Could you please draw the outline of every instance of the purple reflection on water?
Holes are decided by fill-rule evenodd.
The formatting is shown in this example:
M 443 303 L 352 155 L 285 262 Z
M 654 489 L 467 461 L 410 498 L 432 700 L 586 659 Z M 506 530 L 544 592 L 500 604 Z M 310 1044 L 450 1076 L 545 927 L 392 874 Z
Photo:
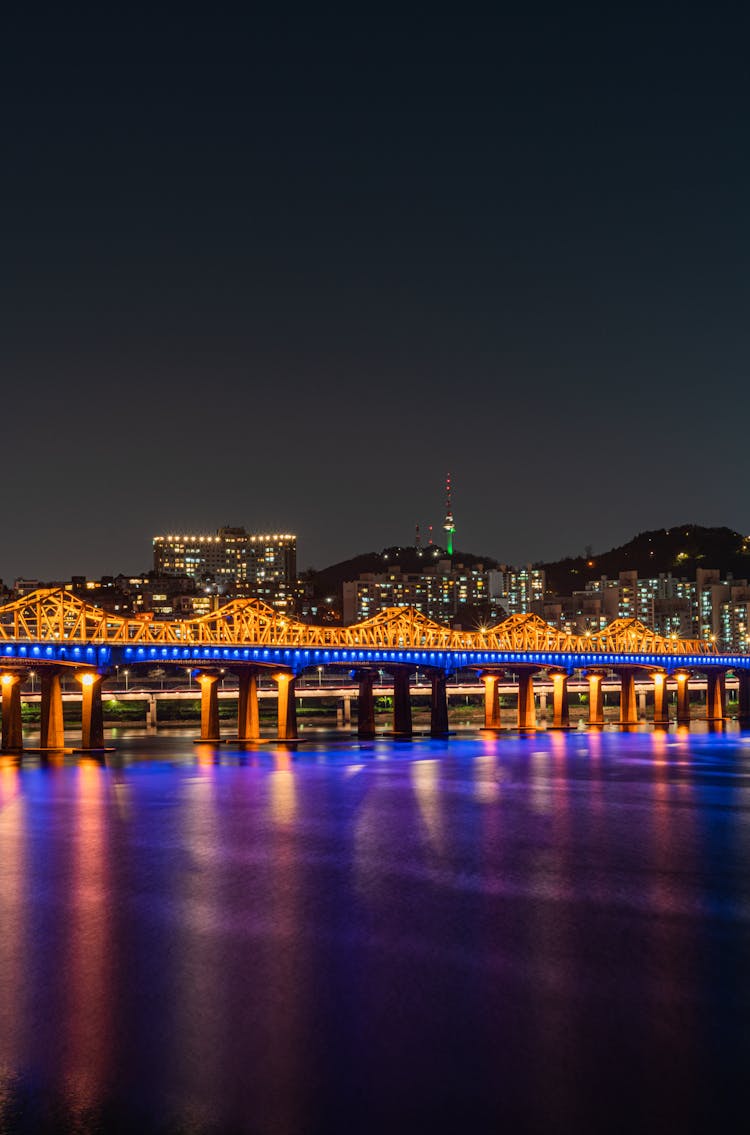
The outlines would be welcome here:
M 750 902 L 750 737 L 736 733 L 547 733 L 430 742 L 325 742 L 241 752 L 193 745 L 186 737 L 122 736 L 109 768 L 88 761 L 51 767 L 0 762 L 0 1130 L 356 1132 L 426 1129 L 495 1130 L 506 1120 L 519 1130 L 699 1128 L 729 1106 L 746 1046 Z

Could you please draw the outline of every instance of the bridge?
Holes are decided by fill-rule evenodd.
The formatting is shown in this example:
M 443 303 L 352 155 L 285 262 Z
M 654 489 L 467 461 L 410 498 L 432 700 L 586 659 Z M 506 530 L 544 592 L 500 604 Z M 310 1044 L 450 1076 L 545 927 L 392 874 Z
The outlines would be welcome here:
M 412 608 L 390 608 L 361 623 L 345 627 L 311 625 L 289 618 L 253 599 L 238 599 L 196 619 L 156 620 L 149 615 L 126 617 L 103 611 L 63 589 L 41 589 L 0 608 L 0 687 L 2 691 L 2 751 L 22 750 L 21 688 L 31 668 L 41 676 L 41 750 L 64 747 L 61 675 L 70 670 L 82 689 L 82 750 L 104 747 L 101 685 L 114 666 L 178 665 L 197 671 L 201 701 L 201 740 L 219 741 L 218 686 L 221 670 L 234 672 L 238 680 L 237 741 L 259 739 L 258 674 L 270 673 L 278 687 L 278 739 L 296 739 L 295 680 L 309 668 L 331 667 L 348 670 L 358 684 L 358 732 L 361 737 L 375 736 L 373 685 L 378 672 L 386 671 L 393 680 L 393 733 L 398 736 L 411 736 L 410 678 L 417 668 L 431 675 L 431 732 L 435 737 L 448 734 L 446 679 L 459 670 L 475 670 L 484 680 L 486 729 L 500 728 L 498 686 L 502 676 L 513 674 L 518 688 L 518 728 L 535 728 L 534 676 L 546 671 L 553 683 L 553 726 L 568 727 L 567 681 L 573 673 L 584 672 L 589 684 L 589 725 L 603 724 L 602 678 L 614 672 L 621 682 L 620 723 L 626 727 L 637 723 L 635 676 L 647 672 L 653 681 L 654 724 L 669 724 L 669 689 L 676 689 L 677 723 L 689 722 L 689 674 L 704 674 L 707 682 L 706 717 L 719 722 L 726 716 L 726 675 L 733 671 L 739 683 L 739 719 L 750 725 L 750 655 L 720 653 L 713 641 L 660 636 L 634 619 L 619 619 L 599 631 L 582 635 L 559 631 L 535 615 L 515 615 L 494 626 L 463 632 L 437 624 Z

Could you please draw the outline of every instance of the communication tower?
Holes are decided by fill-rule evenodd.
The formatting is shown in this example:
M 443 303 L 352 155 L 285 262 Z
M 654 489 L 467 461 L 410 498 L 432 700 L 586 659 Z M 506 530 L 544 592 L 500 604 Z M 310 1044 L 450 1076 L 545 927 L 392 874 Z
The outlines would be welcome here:
M 443 527 L 446 534 L 446 552 L 448 556 L 452 557 L 453 553 L 453 539 L 455 531 L 455 526 L 451 502 L 451 477 L 448 473 L 446 480 L 446 513 Z

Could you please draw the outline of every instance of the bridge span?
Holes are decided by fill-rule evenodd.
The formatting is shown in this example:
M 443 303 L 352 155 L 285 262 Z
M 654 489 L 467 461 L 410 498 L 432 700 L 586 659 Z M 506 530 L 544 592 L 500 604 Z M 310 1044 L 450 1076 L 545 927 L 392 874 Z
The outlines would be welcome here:
M 63 589 L 42 589 L 0 608 L 0 687 L 2 691 L 2 751 L 22 750 L 21 688 L 31 669 L 39 674 L 41 687 L 41 750 L 58 750 L 64 747 L 61 674 L 72 671 L 82 690 L 82 749 L 103 749 L 102 681 L 117 667 L 183 666 L 197 673 L 201 702 L 201 741 L 220 741 L 218 690 L 222 670 L 234 673 L 238 680 L 236 741 L 253 742 L 259 738 L 258 675 L 271 675 L 278 689 L 277 734 L 280 741 L 296 739 L 295 683 L 303 672 L 327 667 L 345 671 L 357 683 L 358 733 L 363 738 L 375 736 L 374 687 L 377 675 L 387 673 L 393 683 L 393 733 L 407 738 L 412 732 L 410 681 L 417 669 L 429 675 L 431 686 L 431 734 L 448 735 L 446 679 L 460 671 L 475 671 L 484 683 L 485 728 L 500 728 L 499 683 L 510 675 L 517 685 L 517 726 L 522 729 L 535 729 L 534 679 L 544 673 L 552 682 L 554 728 L 569 726 L 568 681 L 575 674 L 588 682 L 589 725 L 603 725 L 602 683 L 606 675 L 620 680 L 620 724 L 637 725 L 636 676 L 648 675 L 653 688 L 654 724 L 669 725 L 669 690 L 676 691 L 676 720 L 682 724 L 690 720 L 690 674 L 706 677 L 706 718 L 717 723 L 726 717 L 726 676 L 733 672 L 739 685 L 739 723 L 750 726 L 750 655 L 720 653 L 712 641 L 661 637 L 637 621 L 621 619 L 594 633 L 581 635 L 558 631 L 534 615 L 513 616 L 494 626 L 465 632 L 438 625 L 411 608 L 390 608 L 361 623 L 346 627 L 311 625 L 284 616 L 255 599 L 235 600 L 202 618 L 170 621 L 141 616 L 122 617 L 88 604 Z

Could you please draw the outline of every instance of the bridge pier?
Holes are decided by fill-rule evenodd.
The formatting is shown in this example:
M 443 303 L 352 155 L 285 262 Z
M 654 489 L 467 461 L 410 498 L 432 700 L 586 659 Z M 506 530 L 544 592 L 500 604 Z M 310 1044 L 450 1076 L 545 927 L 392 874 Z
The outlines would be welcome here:
M 40 749 L 58 750 L 64 748 L 64 729 L 61 675 L 58 670 L 44 668 L 41 674 L 41 716 Z
M 356 671 L 354 676 L 358 683 L 357 718 L 357 734 L 360 739 L 371 739 L 375 737 L 375 721 L 373 688 L 376 674 L 371 670 L 364 669 Z
M 520 671 L 518 678 L 518 690 L 517 723 L 519 730 L 535 730 L 537 726 L 534 696 L 534 676 L 538 670 L 530 669 Z
M 495 673 L 485 673 L 483 677 L 484 683 L 484 728 L 489 729 L 499 729 L 501 725 L 499 698 L 499 676 Z
M 434 671 L 431 676 L 431 725 L 430 730 L 431 736 L 436 738 L 449 736 L 449 726 L 446 683 L 447 677 L 444 671 Z
M 413 732 L 411 702 L 410 697 L 410 670 L 405 667 L 390 671 L 393 679 L 393 732 L 395 736 L 407 738 L 411 737 Z
M 551 674 L 553 686 L 553 717 L 552 728 L 559 729 L 568 729 L 570 724 L 568 694 L 568 675 L 563 672 L 556 672 Z
M 677 682 L 677 725 L 690 725 L 689 674 L 684 671 L 680 671 L 675 675 Z
M 82 694 L 82 724 L 81 749 L 104 749 L 104 732 L 102 699 L 101 695 L 102 675 L 92 671 L 76 672 L 75 677 L 81 686 Z
M 637 725 L 639 721 L 636 700 L 635 680 L 636 670 L 632 667 L 618 667 L 616 672 L 620 678 L 621 683 L 620 706 L 620 717 L 619 724 L 625 726 Z
M 0 678 L 0 686 L 2 690 L 2 726 L 0 748 L 3 752 L 21 752 L 23 747 L 22 716 L 20 690 L 26 675 L 20 672 L 4 672 Z
M 655 727 L 663 727 L 668 726 L 669 722 L 667 695 L 667 675 L 663 672 L 657 671 L 652 674 L 652 678 L 654 690 L 654 712 L 653 721 Z
M 201 671 L 198 676 L 201 693 L 201 718 L 200 741 L 220 742 L 220 727 L 218 697 L 219 675 L 212 671 Z
M 712 669 L 707 671 L 706 720 L 710 722 L 722 722 L 726 715 L 725 672 Z
M 246 666 L 237 671 L 238 683 L 238 717 L 237 730 L 238 740 L 242 741 L 247 740 L 251 741 L 259 739 L 260 735 L 257 672 L 253 669 Z
M 281 672 L 273 675 L 278 687 L 277 720 L 277 736 L 279 740 L 296 740 L 298 735 L 295 694 L 296 682 L 295 676 L 288 672 Z
M 588 673 L 589 693 L 589 715 L 588 722 L 590 726 L 602 726 L 604 721 L 603 714 L 603 703 L 602 674 L 598 673 Z
M 750 671 L 738 668 L 735 672 L 738 680 L 738 722 L 741 728 L 745 728 L 750 727 Z

